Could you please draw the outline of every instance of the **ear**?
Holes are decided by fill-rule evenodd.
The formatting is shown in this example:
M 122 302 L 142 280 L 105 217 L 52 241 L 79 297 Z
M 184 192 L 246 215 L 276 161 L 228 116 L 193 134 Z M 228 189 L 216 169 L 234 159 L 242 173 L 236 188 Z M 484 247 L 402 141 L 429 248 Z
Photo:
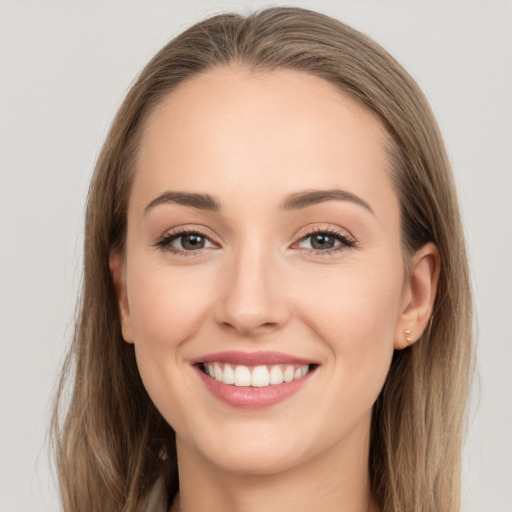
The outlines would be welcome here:
M 401 310 L 395 331 L 395 349 L 403 349 L 412 344 L 420 338 L 426 328 L 431 317 L 436 294 L 441 265 L 439 252 L 435 244 L 427 243 L 413 255 L 409 274 L 405 282 L 402 297 Z
M 131 318 L 127 296 L 126 277 L 125 260 L 124 255 L 117 251 L 111 251 L 109 260 L 109 264 L 115 290 L 122 333 L 123 337 L 126 342 L 133 343 L 133 332 Z

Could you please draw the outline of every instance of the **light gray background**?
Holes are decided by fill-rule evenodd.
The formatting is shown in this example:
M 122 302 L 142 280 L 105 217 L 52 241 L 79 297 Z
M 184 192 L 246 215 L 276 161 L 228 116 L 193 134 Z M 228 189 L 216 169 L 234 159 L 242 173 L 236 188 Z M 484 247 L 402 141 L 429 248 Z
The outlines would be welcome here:
M 15 0 L 0 2 L 0 271 L 0 417 L 0 511 L 58 511 L 58 499 L 50 473 L 45 441 L 50 398 L 65 345 L 70 339 L 75 297 L 80 278 L 83 210 L 88 181 L 100 146 L 113 115 L 133 78 L 153 53 L 171 37 L 204 16 L 228 9 L 243 11 L 269 3 L 257 1 L 95 1 Z M 316 9 L 338 18 L 369 34 L 391 52 L 415 77 L 430 100 L 444 134 L 458 183 L 470 251 L 479 321 L 479 362 L 480 384 L 473 396 L 470 430 L 466 452 L 464 485 L 465 509 L 470 512 L 512 512 L 512 203 L 512 72 L 511 3 L 505 0 L 421 1 L 361 0 L 297 1 L 284 3 Z

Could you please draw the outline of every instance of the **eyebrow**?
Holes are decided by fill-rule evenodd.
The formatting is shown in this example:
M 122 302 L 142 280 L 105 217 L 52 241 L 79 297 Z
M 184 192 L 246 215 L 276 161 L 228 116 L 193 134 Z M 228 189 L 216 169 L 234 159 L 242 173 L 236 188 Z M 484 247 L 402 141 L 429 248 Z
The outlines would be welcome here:
M 214 199 L 211 195 L 207 194 L 170 191 L 166 191 L 166 192 L 157 197 L 148 204 L 144 211 L 146 215 L 150 210 L 158 205 L 168 203 L 173 203 L 191 207 L 203 210 L 214 211 L 220 211 L 221 207 L 220 203 Z
M 364 208 L 373 213 L 373 210 L 367 202 L 358 196 L 348 191 L 337 189 L 332 189 L 328 190 L 308 190 L 291 194 L 281 203 L 280 209 L 284 211 L 297 210 L 312 205 L 332 200 L 345 201 L 351 202 Z M 217 212 L 221 210 L 221 203 L 209 194 L 172 191 L 166 191 L 148 204 L 144 210 L 145 214 L 150 210 L 160 204 L 172 203 L 192 207 L 197 209 Z
M 294 210 L 306 207 L 311 205 L 333 200 L 344 201 L 348 201 L 363 207 L 372 213 L 373 211 L 369 204 L 364 200 L 358 196 L 350 192 L 338 189 L 332 189 L 328 190 L 307 190 L 289 195 L 283 202 L 280 207 L 284 211 Z

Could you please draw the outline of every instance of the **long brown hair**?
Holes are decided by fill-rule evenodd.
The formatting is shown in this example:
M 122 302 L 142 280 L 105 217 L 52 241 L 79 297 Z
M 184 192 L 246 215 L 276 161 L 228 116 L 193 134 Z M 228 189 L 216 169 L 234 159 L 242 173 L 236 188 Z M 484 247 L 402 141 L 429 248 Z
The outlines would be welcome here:
M 213 67 L 236 63 L 259 70 L 292 69 L 316 75 L 338 86 L 380 118 L 392 141 L 392 179 L 401 204 L 403 259 L 431 240 L 439 249 L 442 265 L 433 317 L 422 338 L 409 348 L 395 352 L 387 380 L 373 410 L 369 467 L 373 492 L 386 512 L 457 512 L 460 508 L 461 450 L 465 421 L 465 408 L 473 360 L 472 335 L 472 302 L 465 245 L 451 169 L 439 130 L 427 102 L 415 82 L 394 59 L 371 39 L 330 17 L 304 9 L 281 7 L 263 10 L 250 15 L 222 14 L 199 22 L 171 41 L 149 62 L 131 88 L 115 118 L 97 162 L 88 197 L 85 232 L 83 285 L 73 342 L 63 369 L 52 424 L 52 430 L 64 511 L 123 511 L 144 511 L 152 490 L 161 493 L 167 505 L 178 489 L 177 465 L 173 432 L 152 403 L 139 377 L 133 347 L 122 340 L 114 288 L 109 268 L 109 255 L 112 249 L 123 250 L 126 231 L 126 213 L 134 162 L 146 118 L 178 84 Z

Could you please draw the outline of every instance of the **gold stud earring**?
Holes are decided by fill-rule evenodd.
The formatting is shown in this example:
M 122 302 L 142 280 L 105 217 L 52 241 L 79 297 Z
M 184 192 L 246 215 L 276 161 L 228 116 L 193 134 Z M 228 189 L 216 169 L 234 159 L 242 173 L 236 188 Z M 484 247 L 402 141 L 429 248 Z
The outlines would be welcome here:
M 409 329 L 405 329 L 404 332 L 404 336 L 406 341 L 409 343 L 413 342 L 413 340 L 411 336 L 411 331 Z

